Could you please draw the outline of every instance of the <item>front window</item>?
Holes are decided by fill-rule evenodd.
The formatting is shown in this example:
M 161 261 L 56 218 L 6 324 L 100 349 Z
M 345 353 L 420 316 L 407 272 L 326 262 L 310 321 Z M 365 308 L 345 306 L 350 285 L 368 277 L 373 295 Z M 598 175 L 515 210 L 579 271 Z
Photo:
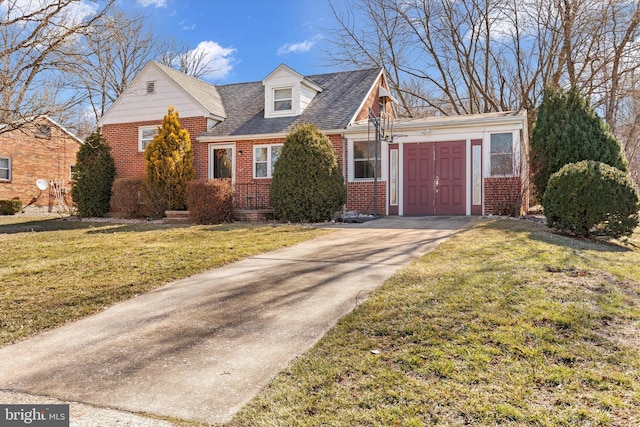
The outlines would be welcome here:
M 10 180 L 11 178 L 11 159 L 6 157 L 0 157 L 0 180 Z
M 287 111 L 292 109 L 292 88 L 288 88 L 284 89 L 274 89 L 274 111 Z
M 490 149 L 491 159 L 491 175 L 513 175 L 514 171 L 513 137 L 513 133 L 499 133 L 495 134 L 491 134 L 491 145 Z
M 140 152 L 144 152 L 148 144 L 153 141 L 153 139 L 158 133 L 158 126 L 153 126 L 151 127 L 139 127 L 139 145 L 138 149 Z
M 376 158 L 375 152 L 376 150 L 376 145 L 375 141 L 354 141 L 353 145 L 354 161 L 354 178 L 359 179 L 370 179 L 374 178 L 374 166 Z M 377 151 L 377 173 L 376 175 L 379 179 L 381 175 L 381 152 L 380 145 L 378 142 Z
M 254 178 L 270 178 L 272 177 L 275 164 L 279 157 L 282 149 L 282 143 L 277 145 L 263 145 L 254 147 Z
M 76 166 L 74 165 L 70 165 L 70 181 L 76 181 L 77 171 Z

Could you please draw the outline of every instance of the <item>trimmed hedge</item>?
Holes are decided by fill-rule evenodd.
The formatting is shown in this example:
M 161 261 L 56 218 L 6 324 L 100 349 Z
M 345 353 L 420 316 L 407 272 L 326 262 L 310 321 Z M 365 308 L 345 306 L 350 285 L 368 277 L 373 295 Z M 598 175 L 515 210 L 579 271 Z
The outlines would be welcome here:
M 217 224 L 227 222 L 231 222 L 233 217 L 233 190 L 230 180 L 226 179 L 216 179 L 214 180 L 194 180 L 189 182 L 186 189 L 187 203 L 190 217 L 196 222 L 200 224 Z
M 14 215 L 22 210 L 22 202 L 19 200 L 0 200 L 0 215 Z
M 143 206 L 141 202 L 142 196 L 142 190 L 143 180 L 135 178 L 120 178 L 115 180 L 112 187 L 111 202 L 111 212 L 121 218 L 140 218 L 144 217 Z
M 603 163 L 590 160 L 567 164 L 550 177 L 542 203 L 548 226 L 552 228 L 582 236 L 607 236 L 615 238 L 630 236 L 638 224 L 640 204 L 637 186 L 627 173 Z

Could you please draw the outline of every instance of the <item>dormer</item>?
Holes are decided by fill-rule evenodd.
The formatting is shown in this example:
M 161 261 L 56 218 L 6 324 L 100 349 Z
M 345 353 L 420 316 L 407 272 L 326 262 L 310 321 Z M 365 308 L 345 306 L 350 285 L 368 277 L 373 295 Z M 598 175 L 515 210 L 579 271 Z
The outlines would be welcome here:
M 316 95 L 324 90 L 310 79 L 306 78 L 292 69 L 283 64 L 281 64 L 262 81 L 265 92 L 265 100 L 264 117 L 269 118 L 299 116 L 302 113 Z

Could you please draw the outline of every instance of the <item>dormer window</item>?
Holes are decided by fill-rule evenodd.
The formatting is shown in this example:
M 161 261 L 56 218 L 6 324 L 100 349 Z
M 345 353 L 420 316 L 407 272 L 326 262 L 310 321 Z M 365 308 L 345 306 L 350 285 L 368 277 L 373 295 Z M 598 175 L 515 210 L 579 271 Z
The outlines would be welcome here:
M 310 79 L 306 78 L 300 74 L 283 64 L 281 64 L 262 81 L 264 88 L 264 118 L 271 118 L 292 117 L 301 115 L 313 100 L 316 95 L 322 92 L 322 88 Z
M 274 111 L 288 111 L 292 109 L 292 88 L 284 88 L 280 89 L 274 89 Z
M 154 94 L 155 92 L 155 81 L 149 81 L 147 82 L 146 93 L 149 94 Z

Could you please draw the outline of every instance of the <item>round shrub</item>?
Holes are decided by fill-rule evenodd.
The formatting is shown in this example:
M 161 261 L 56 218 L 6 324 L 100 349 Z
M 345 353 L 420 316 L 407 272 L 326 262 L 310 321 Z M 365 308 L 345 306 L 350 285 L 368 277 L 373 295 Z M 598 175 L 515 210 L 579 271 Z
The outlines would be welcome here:
M 188 183 L 186 188 L 187 200 L 187 205 L 190 217 L 196 222 L 200 224 L 217 224 L 227 222 L 231 222 L 233 218 L 233 188 L 230 179 L 216 179 L 214 180 L 193 180 Z
M 597 235 L 618 238 L 631 235 L 638 224 L 638 212 L 640 206 L 637 186 L 627 173 L 603 163 L 589 160 L 566 165 L 550 177 L 542 203 L 549 227 L 583 236 Z
M 346 201 L 346 190 L 335 151 L 328 137 L 313 124 L 302 124 L 293 128 L 286 137 L 280 156 L 274 167 L 273 178 L 270 190 L 270 203 L 274 210 L 274 215 L 277 219 L 294 222 L 317 222 L 331 219 L 333 213 L 339 210 Z

